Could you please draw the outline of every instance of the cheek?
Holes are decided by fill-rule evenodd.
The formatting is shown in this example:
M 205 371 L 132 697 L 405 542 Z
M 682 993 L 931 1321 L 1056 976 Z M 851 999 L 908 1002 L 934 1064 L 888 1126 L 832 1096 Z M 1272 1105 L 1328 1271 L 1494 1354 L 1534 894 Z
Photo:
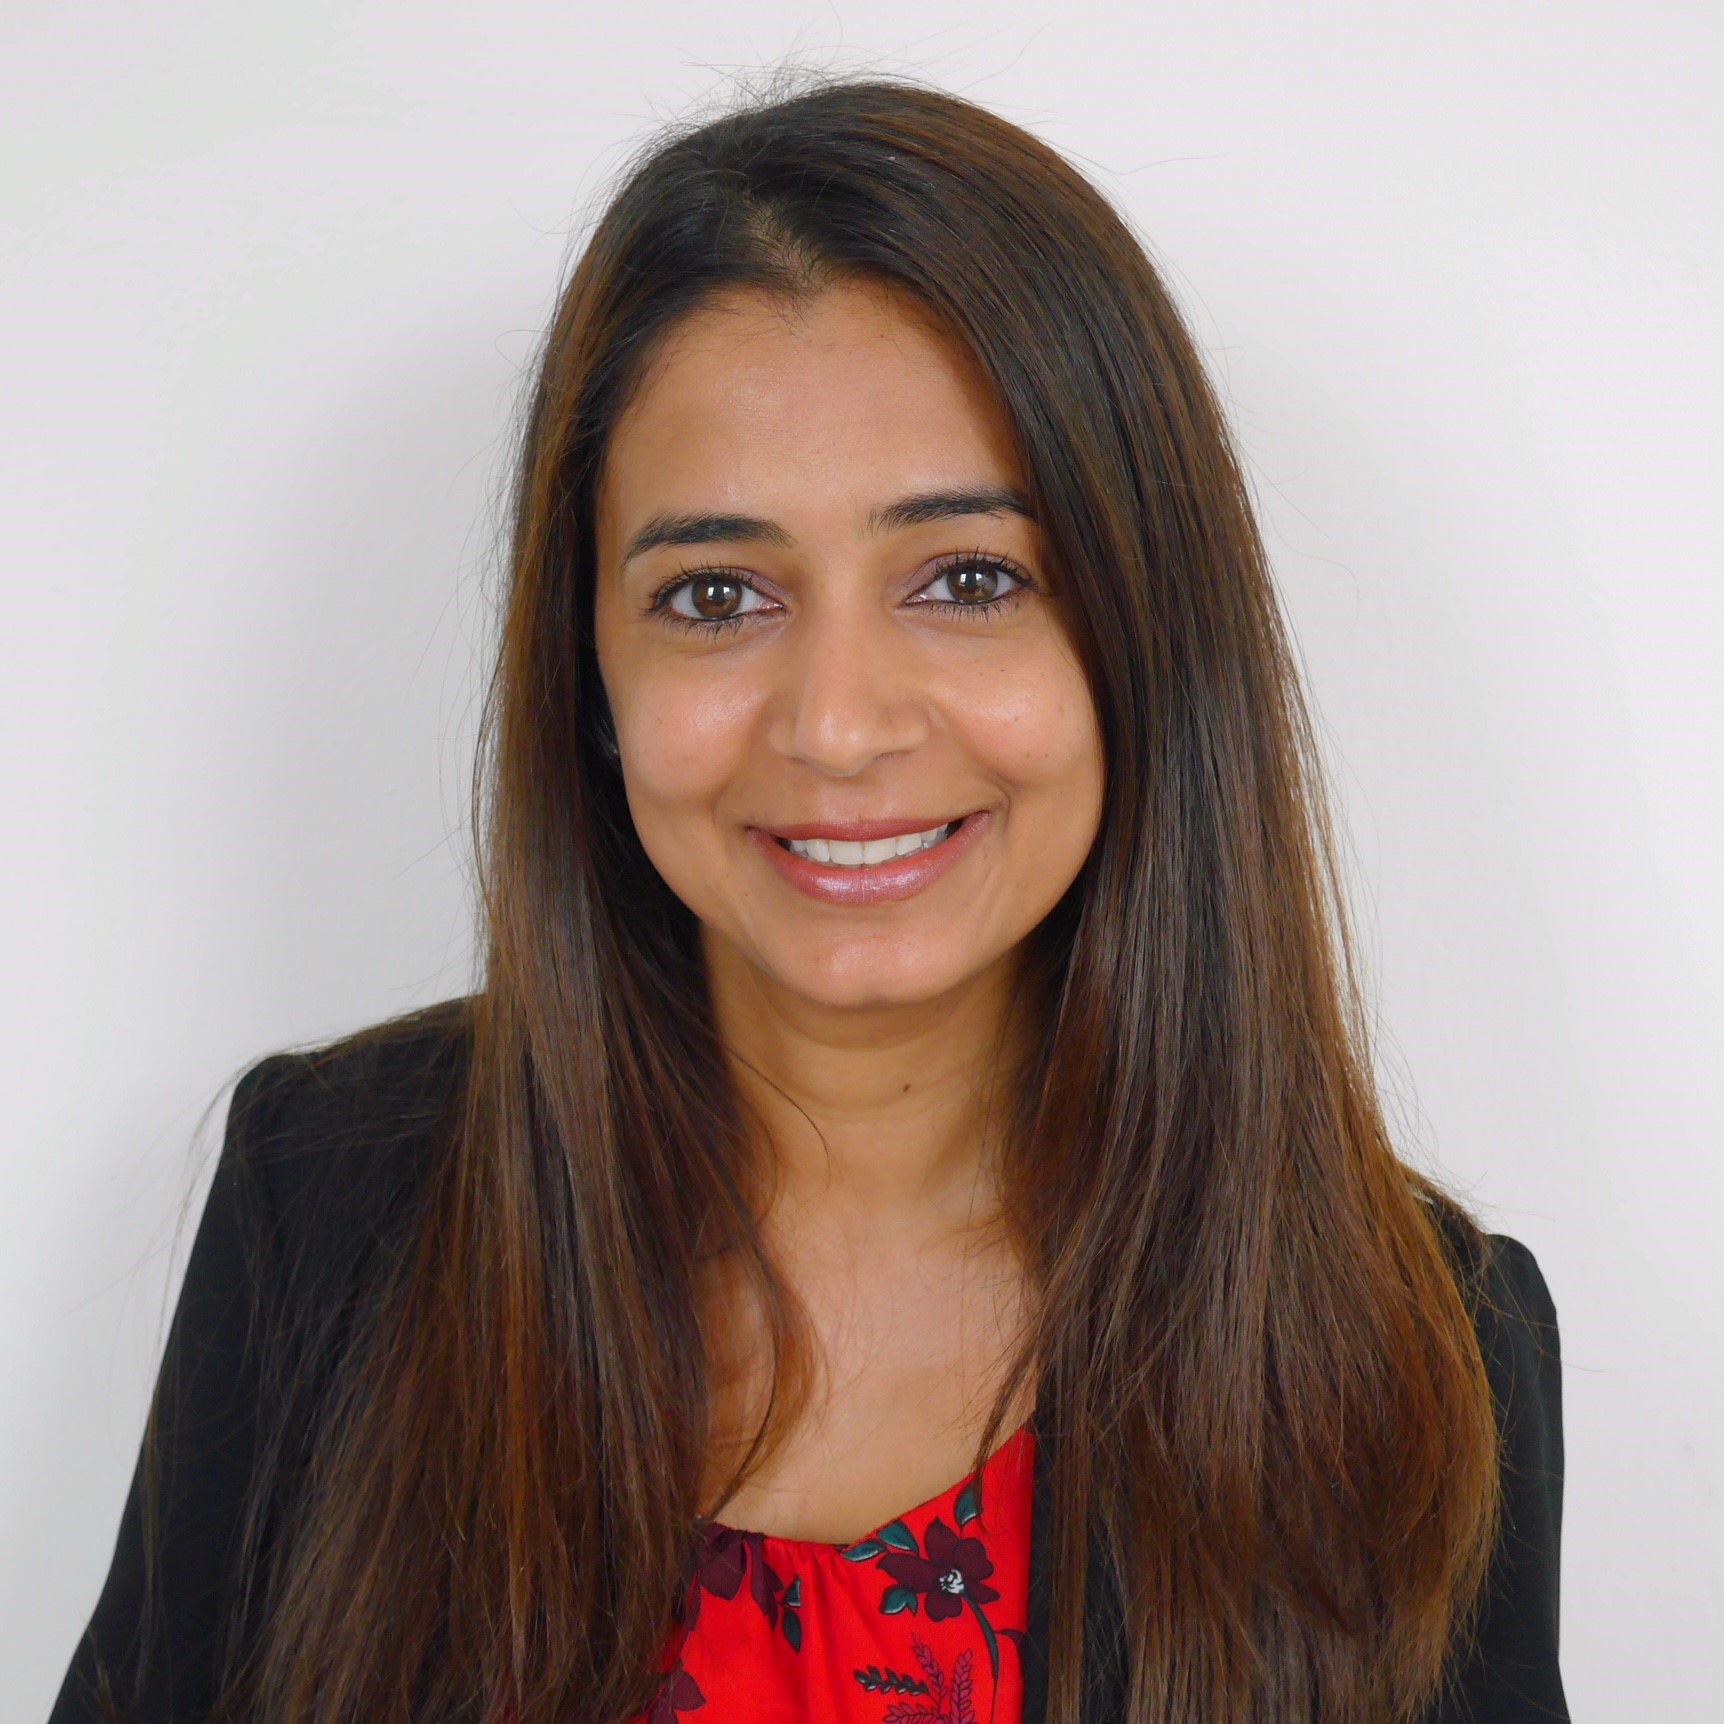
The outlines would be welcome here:
M 631 681 L 626 699 L 615 712 L 630 803 L 644 840 L 649 827 L 666 827 L 705 815 L 746 768 L 759 695 L 745 684 L 667 670 Z
M 1089 689 L 1075 657 L 1063 643 L 1049 643 L 995 667 L 954 703 L 955 727 L 960 729 L 969 752 L 992 774 L 1012 788 L 1018 814 L 1043 814 L 1087 822 L 1090 833 L 1099 807 L 1103 771 L 1100 739 Z

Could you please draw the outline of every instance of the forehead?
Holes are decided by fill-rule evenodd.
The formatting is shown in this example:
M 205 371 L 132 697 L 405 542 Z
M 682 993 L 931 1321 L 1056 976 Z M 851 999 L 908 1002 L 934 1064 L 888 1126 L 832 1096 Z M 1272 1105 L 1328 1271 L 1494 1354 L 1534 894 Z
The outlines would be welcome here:
M 661 343 L 609 441 L 599 495 L 600 536 L 664 506 L 742 507 L 773 513 L 872 505 L 880 496 L 945 484 L 984 482 L 1022 484 L 1021 466 L 1008 419 L 981 367 L 906 294 L 875 284 L 844 284 L 792 307 L 755 292 L 729 294 L 685 318 Z

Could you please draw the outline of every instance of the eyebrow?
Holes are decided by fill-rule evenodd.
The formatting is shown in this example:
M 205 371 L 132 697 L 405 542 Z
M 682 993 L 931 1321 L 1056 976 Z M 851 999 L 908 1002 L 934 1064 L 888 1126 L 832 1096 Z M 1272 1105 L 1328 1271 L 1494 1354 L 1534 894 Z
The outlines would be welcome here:
M 794 544 L 794 537 L 779 523 L 762 517 L 718 512 L 691 513 L 664 511 L 650 518 L 631 540 L 622 560 L 622 566 L 656 548 L 726 542 L 765 544 L 783 548 Z M 908 495 L 870 511 L 866 529 L 875 534 L 906 529 L 936 521 L 980 515 L 1017 515 L 1029 521 L 1035 520 L 1026 494 L 1014 487 L 977 486 Z

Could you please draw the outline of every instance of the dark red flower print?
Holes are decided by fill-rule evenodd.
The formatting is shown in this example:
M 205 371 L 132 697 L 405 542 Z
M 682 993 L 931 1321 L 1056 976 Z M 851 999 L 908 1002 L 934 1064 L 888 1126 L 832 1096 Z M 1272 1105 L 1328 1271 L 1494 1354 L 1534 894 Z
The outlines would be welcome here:
M 749 1550 L 746 1533 L 715 1525 L 706 1535 L 697 1554 L 696 1575 L 700 1589 L 727 1600 L 736 1597 L 748 1567 Z
M 793 1650 L 801 1650 L 800 1581 L 794 1576 L 786 1586 L 767 1559 L 764 1535 L 713 1524 L 702 1539 L 696 1553 L 694 1577 L 684 1611 L 684 1626 L 691 1631 L 700 1614 L 701 1598 L 706 1592 L 728 1601 L 737 1597 L 746 1576 L 751 1598 L 771 1630 L 781 1627 Z
M 763 1542 L 756 1540 L 751 1549 L 750 1577 L 751 1593 L 755 1603 L 765 1617 L 769 1628 L 777 1627 L 780 1594 L 783 1590 L 782 1582 L 766 1560 Z
M 994 1572 L 994 1565 L 979 1539 L 961 1536 L 938 1517 L 929 1524 L 923 1539 L 924 1556 L 892 1549 L 879 1556 L 879 1564 L 900 1586 L 925 1599 L 925 1616 L 930 1620 L 944 1620 L 960 1615 L 966 1600 L 978 1605 L 997 1601 L 999 1593 L 984 1583 Z
M 676 1714 L 697 1709 L 705 1705 L 707 1699 L 698 1685 L 679 1663 L 667 1678 L 648 1716 L 648 1724 L 676 1724 Z

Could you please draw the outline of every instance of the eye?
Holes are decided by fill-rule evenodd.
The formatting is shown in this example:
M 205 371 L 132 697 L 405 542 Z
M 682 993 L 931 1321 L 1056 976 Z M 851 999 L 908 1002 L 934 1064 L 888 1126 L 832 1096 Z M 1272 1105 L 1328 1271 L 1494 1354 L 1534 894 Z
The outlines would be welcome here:
M 733 621 L 768 607 L 762 595 L 740 576 L 719 570 L 699 570 L 680 576 L 659 593 L 652 607 L 689 624 L 720 624 Z
M 1028 578 L 1005 559 L 976 551 L 949 559 L 930 582 L 918 591 L 915 601 L 954 610 L 983 610 L 1012 598 L 1031 584 Z

